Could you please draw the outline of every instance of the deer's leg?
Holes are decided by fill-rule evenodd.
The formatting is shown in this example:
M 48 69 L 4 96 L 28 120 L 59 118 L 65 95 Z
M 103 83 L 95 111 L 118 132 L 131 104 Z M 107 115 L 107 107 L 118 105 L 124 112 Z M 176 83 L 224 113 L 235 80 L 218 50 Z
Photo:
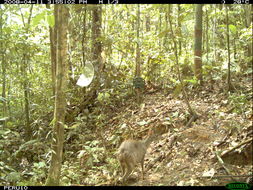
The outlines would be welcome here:
M 144 157 L 141 161 L 142 174 L 142 178 L 144 181 Z
M 125 167 L 125 163 L 121 162 L 120 163 L 121 170 L 122 172 L 123 177 L 124 175 L 126 170 L 125 169 L 126 165 Z
M 127 181 L 126 180 L 130 175 L 132 172 L 133 168 L 131 163 L 126 162 L 126 171 L 123 177 L 123 181 Z

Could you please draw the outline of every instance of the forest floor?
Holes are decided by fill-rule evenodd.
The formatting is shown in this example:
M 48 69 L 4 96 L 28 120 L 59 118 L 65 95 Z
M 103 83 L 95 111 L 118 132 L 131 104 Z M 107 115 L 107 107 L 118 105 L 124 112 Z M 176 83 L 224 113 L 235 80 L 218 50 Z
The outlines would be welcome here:
M 176 186 L 206 186 L 225 185 L 230 182 L 237 181 L 245 182 L 247 177 L 241 175 L 248 175 L 252 173 L 252 121 L 253 117 L 250 103 L 244 106 L 243 101 L 238 100 L 241 91 L 247 98 L 252 99 L 252 90 L 251 77 L 241 78 L 239 82 L 241 86 L 232 100 L 228 100 L 228 95 L 221 90 L 221 86 L 226 84 L 217 83 L 198 90 L 198 93 L 189 94 L 190 99 L 190 103 L 199 116 L 199 117 L 190 127 L 186 128 L 186 123 L 189 119 L 186 113 L 188 109 L 184 101 L 182 96 L 174 97 L 170 94 L 165 95 L 164 93 L 158 91 L 153 93 L 146 94 L 140 108 L 133 105 L 133 101 L 129 101 L 127 105 L 111 119 L 108 125 L 112 126 L 105 131 L 105 134 L 111 134 L 120 133 L 124 138 L 138 137 L 143 138 L 147 132 L 150 126 L 163 122 L 169 126 L 167 132 L 160 136 L 159 140 L 153 142 L 148 149 L 145 159 L 145 180 L 141 179 L 141 167 L 137 166 L 127 182 L 127 185 L 134 185 L 141 186 L 146 185 L 157 186 L 161 185 Z M 99 185 L 123 185 L 120 181 L 114 182 L 103 183 Z M 224 163 L 217 161 L 221 154 L 221 159 Z M 234 148 L 234 150 L 226 153 L 230 148 Z M 122 175 L 119 168 L 118 176 Z M 240 177 L 230 177 L 230 175 Z M 129 134 L 125 134 L 127 130 Z
M 252 107 L 253 94 L 252 89 L 252 76 L 241 76 L 232 82 L 235 90 L 230 94 L 226 92 L 226 81 L 216 81 L 205 84 L 201 88 L 190 86 L 186 87 L 190 104 L 199 117 L 186 128 L 187 124 L 191 117 L 182 94 L 176 95 L 175 91 L 156 88 L 147 88 L 144 94 L 142 104 L 136 105 L 135 97 L 118 99 L 116 103 L 109 101 L 106 105 L 96 104 L 86 113 L 87 117 L 71 122 L 66 130 L 66 139 L 64 145 L 64 157 L 61 174 L 61 185 L 96 186 L 119 186 L 123 185 L 139 186 L 224 186 L 231 182 L 246 182 L 252 174 L 252 160 L 253 133 L 252 122 L 253 118 Z M 1 147 L 4 151 L 1 155 L 9 165 L 0 160 L 0 183 L 5 186 L 16 185 L 20 186 L 33 185 L 44 185 L 48 170 L 48 164 L 45 160 L 49 160 L 50 141 L 46 143 L 39 138 L 26 142 L 20 137 L 19 131 L 20 127 L 16 127 L 12 130 L 2 131 Z M 143 181 L 140 164 L 134 171 L 125 184 L 121 180 L 121 171 L 116 153 L 120 143 L 127 139 L 144 139 L 150 129 L 161 125 L 165 129 L 156 141 L 152 142 L 147 151 L 144 164 L 145 170 Z M 37 125 L 42 126 L 38 132 L 47 142 L 50 134 L 49 122 L 51 117 L 47 116 Z

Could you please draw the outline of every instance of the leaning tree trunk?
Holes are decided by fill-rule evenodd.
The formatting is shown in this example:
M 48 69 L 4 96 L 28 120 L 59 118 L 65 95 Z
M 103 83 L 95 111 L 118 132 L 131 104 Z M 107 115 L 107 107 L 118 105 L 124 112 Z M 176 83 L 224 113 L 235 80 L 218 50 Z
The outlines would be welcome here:
M 60 177 L 62 162 L 63 153 L 64 133 L 64 123 L 66 107 L 66 99 L 65 94 L 67 87 L 68 68 L 67 51 L 67 40 L 68 20 L 69 14 L 68 9 L 66 5 L 55 5 L 55 14 L 58 14 L 58 19 L 56 19 L 56 26 L 57 26 L 56 30 L 58 38 L 57 41 L 57 50 L 56 71 L 55 104 L 53 124 L 53 128 L 52 155 L 50 167 L 48 175 L 46 182 L 46 185 L 59 185 L 59 181 Z
M 202 4 L 198 4 L 196 5 L 195 20 L 195 36 L 194 53 L 194 58 L 195 70 L 194 68 L 196 78 L 202 83 Z

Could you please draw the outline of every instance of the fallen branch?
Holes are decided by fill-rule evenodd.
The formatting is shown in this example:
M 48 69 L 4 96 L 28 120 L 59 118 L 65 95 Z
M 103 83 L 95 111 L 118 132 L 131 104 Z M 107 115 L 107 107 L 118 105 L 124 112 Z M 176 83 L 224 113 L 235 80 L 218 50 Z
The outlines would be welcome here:
M 228 175 L 231 175 L 229 170 L 225 165 L 225 164 L 222 159 L 218 154 L 217 152 L 213 152 L 217 158 L 217 159 L 222 167 L 223 167 Z M 233 177 L 229 177 L 234 181 L 236 181 Z
M 198 117 L 198 115 L 194 113 L 193 114 L 191 118 L 186 125 L 186 128 L 190 127 L 191 123 L 197 119 Z
M 251 141 L 253 141 L 253 138 L 252 138 L 250 139 L 249 139 L 241 143 L 227 151 L 226 151 L 220 155 L 222 156 L 220 157 L 223 157 L 230 152 L 234 150 L 247 143 Z
M 211 178 L 209 177 L 214 178 L 226 178 L 237 177 L 241 178 L 242 177 L 250 177 L 253 175 L 219 175 L 215 176 L 198 176 L 198 178 Z

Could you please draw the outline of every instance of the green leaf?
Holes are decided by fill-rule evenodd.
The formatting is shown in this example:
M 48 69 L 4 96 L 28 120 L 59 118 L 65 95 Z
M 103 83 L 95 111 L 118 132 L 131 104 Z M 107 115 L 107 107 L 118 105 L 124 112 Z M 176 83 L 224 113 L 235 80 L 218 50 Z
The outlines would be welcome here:
M 197 84 L 198 83 L 198 79 L 197 81 L 194 77 L 194 79 L 185 80 L 183 81 L 188 82 L 192 84 Z
M 234 34 L 236 34 L 237 30 L 236 26 L 231 24 L 229 26 L 229 30 Z
M 9 27 L 4 27 L 3 30 L 3 32 L 8 34 L 12 32 L 12 29 Z
M 47 21 L 49 26 L 52 27 L 55 25 L 55 20 L 54 15 L 47 15 Z
M 224 27 L 225 29 L 226 25 L 222 24 L 223 25 L 219 25 L 219 27 Z
M 46 12 L 41 12 L 43 13 L 38 14 L 33 18 L 32 25 L 35 27 L 39 24 L 42 19 L 44 19 L 45 13 Z
M 110 94 L 106 92 L 105 93 L 101 92 L 103 93 L 99 93 L 97 99 L 98 97 L 98 101 L 101 102 L 108 100 L 110 98 Z

